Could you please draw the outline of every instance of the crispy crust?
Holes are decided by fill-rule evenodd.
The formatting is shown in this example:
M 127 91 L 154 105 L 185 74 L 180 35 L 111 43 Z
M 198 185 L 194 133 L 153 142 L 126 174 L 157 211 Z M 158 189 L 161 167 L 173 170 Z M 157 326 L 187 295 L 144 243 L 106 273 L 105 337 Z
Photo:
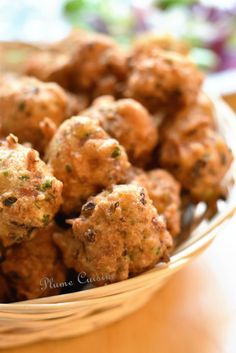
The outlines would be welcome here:
M 147 164 L 151 157 L 151 153 L 156 145 L 158 140 L 158 136 L 157 129 L 152 118 L 144 107 L 136 101 L 132 99 L 121 99 L 116 101 L 110 96 L 104 96 L 95 100 L 91 108 L 83 112 L 83 114 L 99 122 L 103 129 L 112 137 L 118 140 L 121 145 L 125 148 L 131 162 L 136 165 L 141 166 Z
M 172 52 L 168 52 L 161 50 L 157 50 L 148 58 L 141 58 L 131 65 L 131 71 L 127 83 L 127 87 L 125 93 L 126 96 L 140 101 L 150 112 L 155 113 L 161 110 L 172 111 L 176 111 L 190 105 L 194 104 L 197 98 L 203 79 L 203 75 L 190 60 L 189 58 L 180 54 Z
M 167 228 L 172 236 L 175 236 L 179 235 L 181 227 L 181 207 L 180 188 L 180 184 L 175 179 L 172 175 L 165 170 L 159 169 L 155 169 L 148 172 L 138 171 L 131 182 L 142 186 L 147 189 L 148 194 L 159 214 L 163 215 L 165 219 L 167 224 Z
M 52 219 L 60 207 L 61 201 L 62 183 L 55 178 L 50 172 L 48 168 L 45 164 L 39 157 L 38 152 L 30 148 L 21 145 L 17 143 L 17 138 L 10 134 L 6 141 L 0 141 L 0 218 L 1 228 L 0 239 L 5 246 L 22 240 L 31 236 L 35 229 L 43 227 Z
M 110 138 L 102 128 L 93 120 L 86 117 L 76 116 L 64 122 L 57 131 L 50 144 L 47 153 L 47 158 L 49 165 L 52 169 L 54 175 L 63 182 L 63 198 L 64 200 L 62 208 L 64 212 L 68 214 L 75 211 L 78 212 L 89 196 L 93 195 L 99 192 L 103 189 L 117 183 L 123 183 L 126 177 L 126 173 L 130 166 L 124 148 L 115 140 Z
M 6 136 L 10 133 L 12 133 L 16 135 L 21 143 L 28 142 L 41 153 L 43 153 L 50 139 L 48 135 L 45 135 L 41 124 L 47 119 L 57 128 L 63 121 L 77 111 L 75 108 L 75 104 L 72 100 L 61 87 L 54 83 L 44 83 L 34 78 L 30 77 L 14 78 L 16 77 L 5 77 L 1 79 L 0 86 L 0 114 L 2 134 Z M 83 110 L 84 106 L 81 107 Z
M 73 233 L 57 234 L 55 240 L 61 249 L 67 266 L 75 268 L 78 272 L 85 272 L 88 277 L 94 277 L 101 278 L 94 284 L 99 285 L 124 280 L 130 275 L 135 275 L 153 267 L 158 262 L 163 261 L 167 261 L 169 252 L 172 246 L 172 240 L 163 220 L 157 213 L 150 200 L 145 189 L 136 185 L 121 185 L 113 187 L 111 191 L 105 191 L 95 197 L 91 198 L 83 207 L 81 216 L 73 221 Z

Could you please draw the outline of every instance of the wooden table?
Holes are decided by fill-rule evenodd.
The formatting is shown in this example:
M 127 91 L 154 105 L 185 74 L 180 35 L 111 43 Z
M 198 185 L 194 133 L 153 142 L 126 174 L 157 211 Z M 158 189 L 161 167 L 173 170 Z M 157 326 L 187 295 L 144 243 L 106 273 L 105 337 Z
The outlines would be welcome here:
M 98 353 L 208 353 L 236 353 L 236 347 L 236 218 L 231 223 L 216 239 L 207 251 L 188 266 L 175 275 L 166 285 L 163 289 L 156 294 L 149 303 L 137 312 L 119 322 L 81 337 L 48 342 L 39 343 L 24 347 L 5 351 L 11 353 L 57 353 L 61 352 Z M 236 97 L 229 99 L 236 109 Z

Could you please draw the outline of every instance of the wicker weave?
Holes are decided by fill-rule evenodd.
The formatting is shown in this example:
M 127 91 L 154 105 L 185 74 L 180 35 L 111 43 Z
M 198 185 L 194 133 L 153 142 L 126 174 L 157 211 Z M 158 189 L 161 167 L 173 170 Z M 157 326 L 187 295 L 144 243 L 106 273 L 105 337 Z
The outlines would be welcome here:
M 205 219 L 196 227 L 189 238 L 180 244 L 171 258 L 170 264 L 164 265 L 158 265 L 153 269 L 139 276 L 117 283 L 102 287 L 80 292 L 10 304 L 0 304 L 0 348 L 17 346 L 44 339 L 53 339 L 73 336 L 85 333 L 112 322 L 136 310 L 149 300 L 152 294 L 166 282 L 168 278 L 207 248 L 216 235 L 234 214 L 236 210 L 236 167 L 234 162 L 229 175 L 233 177 L 234 183 L 230 190 L 230 194 L 226 202 L 221 202 L 218 214 L 209 222 Z M 218 98 L 213 98 L 217 114 L 216 118 L 222 136 L 224 136 L 236 157 L 236 122 L 234 113 Z

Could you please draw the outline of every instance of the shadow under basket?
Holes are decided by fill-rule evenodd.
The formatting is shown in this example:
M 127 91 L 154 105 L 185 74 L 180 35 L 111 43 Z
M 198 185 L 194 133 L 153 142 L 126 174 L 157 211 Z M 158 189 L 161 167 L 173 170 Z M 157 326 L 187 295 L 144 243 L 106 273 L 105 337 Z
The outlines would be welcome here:
M 12 347 L 26 344 L 45 339 L 49 340 L 79 335 L 83 334 L 115 321 L 136 310 L 146 303 L 156 290 L 162 287 L 169 278 L 208 247 L 217 234 L 221 233 L 223 228 L 233 216 L 236 210 L 236 166 L 234 161 L 227 177 L 232 181 L 229 187 L 229 194 L 227 200 L 218 202 L 218 208 L 216 214 L 209 220 L 203 216 L 197 226 L 193 226 L 189 236 L 178 245 L 168 264 L 159 264 L 153 269 L 136 277 L 117 283 L 101 287 L 78 292 L 8 304 L 0 304 L 0 348 Z M 221 134 L 231 149 L 236 160 L 236 116 L 227 105 L 217 97 L 212 97 L 215 106 L 217 123 Z M 195 219 L 199 214 L 200 204 L 195 209 Z

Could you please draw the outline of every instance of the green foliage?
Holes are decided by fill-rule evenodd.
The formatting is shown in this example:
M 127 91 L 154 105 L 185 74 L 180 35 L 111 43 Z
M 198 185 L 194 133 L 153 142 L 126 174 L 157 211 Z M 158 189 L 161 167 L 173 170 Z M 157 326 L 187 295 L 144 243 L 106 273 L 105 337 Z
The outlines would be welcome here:
M 163 9 L 167 9 L 172 7 L 175 6 L 186 6 L 190 5 L 197 2 L 195 1 L 197 0 L 156 0 L 155 2 L 155 6 L 159 7 Z
M 74 13 L 75 12 L 79 12 L 84 8 L 86 4 L 86 0 L 69 0 L 65 3 L 64 7 L 64 11 L 66 15 L 70 15 Z

